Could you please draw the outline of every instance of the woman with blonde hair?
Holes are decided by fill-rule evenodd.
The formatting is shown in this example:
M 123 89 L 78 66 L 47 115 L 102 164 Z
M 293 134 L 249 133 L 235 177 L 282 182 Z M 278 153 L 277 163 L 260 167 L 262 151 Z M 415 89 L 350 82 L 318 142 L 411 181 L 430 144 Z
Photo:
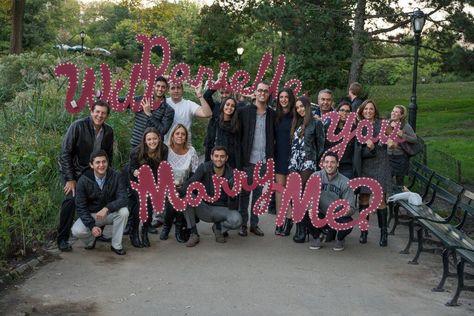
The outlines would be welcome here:
M 172 167 L 174 178 L 174 182 L 177 188 L 178 188 L 194 173 L 198 166 L 199 160 L 197 153 L 193 146 L 190 145 L 188 137 L 189 135 L 188 131 L 183 124 L 178 124 L 171 130 L 168 157 L 168 161 Z M 186 227 L 186 223 L 183 213 L 175 210 L 173 208 L 169 202 L 167 202 L 164 219 L 164 223 L 160 237 L 161 240 L 167 240 L 174 218 L 175 220 L 175 236 L 177 241 L 181 243 L 186 242 L 189 237 Z
M 403 186 L 404 182 L 404 176 L 407 174 L 409 166 L 409 157 L 400 144 L 396 143 L 391 139 L 389 139 L 387 152 L 392 170 L 392 175 L 395 179 L 395 184 L 398 186 Z M 397 135 L 409 143 L 417 143 L 417 137 L 411 126 L 406 122 L 407 118 L 407 110 L 405 106 L 401 105 L 395 105 L 391 113 L 390 122 L 392 129 L 398 124 L 400 124 L 400 129 Z

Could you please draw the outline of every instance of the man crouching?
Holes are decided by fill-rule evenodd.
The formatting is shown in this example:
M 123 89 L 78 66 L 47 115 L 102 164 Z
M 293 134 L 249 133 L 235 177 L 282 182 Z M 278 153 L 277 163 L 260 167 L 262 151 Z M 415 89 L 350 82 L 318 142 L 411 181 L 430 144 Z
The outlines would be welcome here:
M 196 217 L 205 222 L 214 223 L 212 227 L 217 242 L 222 243 L 226 242 L 227 231 L 231 229 L 238 229 L 242 223 L 242 217 L 238 211 L 229 209 L 231 200 L 221 187 L 221 193 L 220 197 L 216 202 L 212 203 L 201 202 L 197 207 L 188 206 L 185 212 L 187 226 L 191 231 L 191 235 L 186 245 L 188 247 L 194 247 L 199 241 L 199 236 L 196 225 Z M 195 173 L 184 183 L 180 191 L 182 195 L 186 193 L 187 187 L 192 183 L 196 181 L 200 182 L 204 185 L 209 196 L 214 196 L 214 187 L 212 177 L 214 174 L 227 179 L 231 186 L 233 183 L 233 169 L 226 163 L 228 159 L 228 154 L 226 148 L 221 146 L 215 146 L 211 152 L 211 161 L 205 162 L 199 166 Z
M 79 218 L 74 224 L 72 228 L 72 235 L 83 240 L 86 246 L 85 249 L 91 250 L 95 248 L 96 238 L 100 237 L 103 233 L 100 227 L 106 225 L 113 225 L 112 240 L 111 250 L 118 255 L 125 255 L 126 253 L 122 246 L 122 239 L 123 231 L 127 221 L 129 213 L 127 208 L 128 200 L 124 181 L 119 173 L 108 167 L 108 156 L 104 150 L 99 150 L 92 153 L 90 157 L 90 165 L 91 169 L 87 170 L 78 180 L 76 191 L 76 208 Z

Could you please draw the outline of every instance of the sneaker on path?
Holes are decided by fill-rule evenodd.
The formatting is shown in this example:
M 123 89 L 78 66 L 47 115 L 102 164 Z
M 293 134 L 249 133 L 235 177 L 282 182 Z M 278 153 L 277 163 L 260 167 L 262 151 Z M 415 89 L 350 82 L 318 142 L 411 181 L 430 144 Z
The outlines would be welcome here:
M 186 247 L 192 247 L 196 246 L 199 243 L 200 239 L 198 234 L 192 233 L 189 238 L 189 239 L 186 243 Z
M 320 249 L 322 247 L 321 240 L 318 235 L 317 239 L 316 237 L 315 239 L 314 236 L 310 242 L 310 244 L 309 249 L 316 250 Z
M 344 240 L 337 240 L 335 246 L 333 248 L 334 251 L 343 251 L 344 249 Z

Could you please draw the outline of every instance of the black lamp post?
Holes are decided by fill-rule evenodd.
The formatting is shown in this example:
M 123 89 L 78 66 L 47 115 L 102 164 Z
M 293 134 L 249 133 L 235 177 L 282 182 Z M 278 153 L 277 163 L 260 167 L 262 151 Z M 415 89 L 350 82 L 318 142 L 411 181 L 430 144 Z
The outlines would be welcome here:
M 409 106 L 409 116 L 408 120 L 411 127 L 416 131 L 416 123 L 417 107 L 416 98 L 417 76 L 417 71 L 419 55 L 418 53 L 421 40 L 421 33 L 423 29 L 425 22 L 425 14 L 418 8 L 416 8 L 413 13 L 412 18 L 412 27 L 414 32 L 415 46 L 414 58 L 413 75 L 412 90 L 412 94 Z
M 87 34 L 83 31 L 80 32 L 81 44 L 81 52 L 85 51 L 84 50 L 84 39 L 86 35 Z
M 238 47 L 237 50 L 238 58 L 238 62 L 240 68 L 241 65 L 241 57 L 244 51 L 244 48 L 240 47 Z

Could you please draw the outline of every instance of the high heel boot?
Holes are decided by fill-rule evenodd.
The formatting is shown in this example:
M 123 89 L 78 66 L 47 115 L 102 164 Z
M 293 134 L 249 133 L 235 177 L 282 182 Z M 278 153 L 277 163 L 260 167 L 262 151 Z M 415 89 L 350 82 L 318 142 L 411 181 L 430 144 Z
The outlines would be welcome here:
M 368 231 L 361 231 L 361 232 L 360 236 L 359 241 L 361 244 L 365 244 L 367 243 Z M 359 213 L 363 211 L 364 209 L 368 208 L 369 205 L 359 205 Z M 369 216 L 367 216 L 367 221 L 369 220 Z
M 292 228 L 293 226 L 293 222 L 291 218 L 285 218 L 285 222 L 283 226 L 282 236 L 289 236 Z
M 148 223 L 143 223 L 141 234 L 142 243 L 143 247 L 150 247 L 150 242 L 148 236 L 148 230 L 150 223 L 146 222 Z
M 134 221 L 131 222 L 130 227 L 129 235 L 132 246 L 138 248 L 142 248 L 143 246 L 139 236 L 139 221 L 134 220 Z
M 387 215 L 387 209 L 386 207 L 382 209 L 377 209 L 377 213 L 378 223 L 380 230 L 381 230 L 380 241 L 379 243 L 380 247 L 386 247 L 388 243 L 388 227 L 387 220 L 388 222 Z

